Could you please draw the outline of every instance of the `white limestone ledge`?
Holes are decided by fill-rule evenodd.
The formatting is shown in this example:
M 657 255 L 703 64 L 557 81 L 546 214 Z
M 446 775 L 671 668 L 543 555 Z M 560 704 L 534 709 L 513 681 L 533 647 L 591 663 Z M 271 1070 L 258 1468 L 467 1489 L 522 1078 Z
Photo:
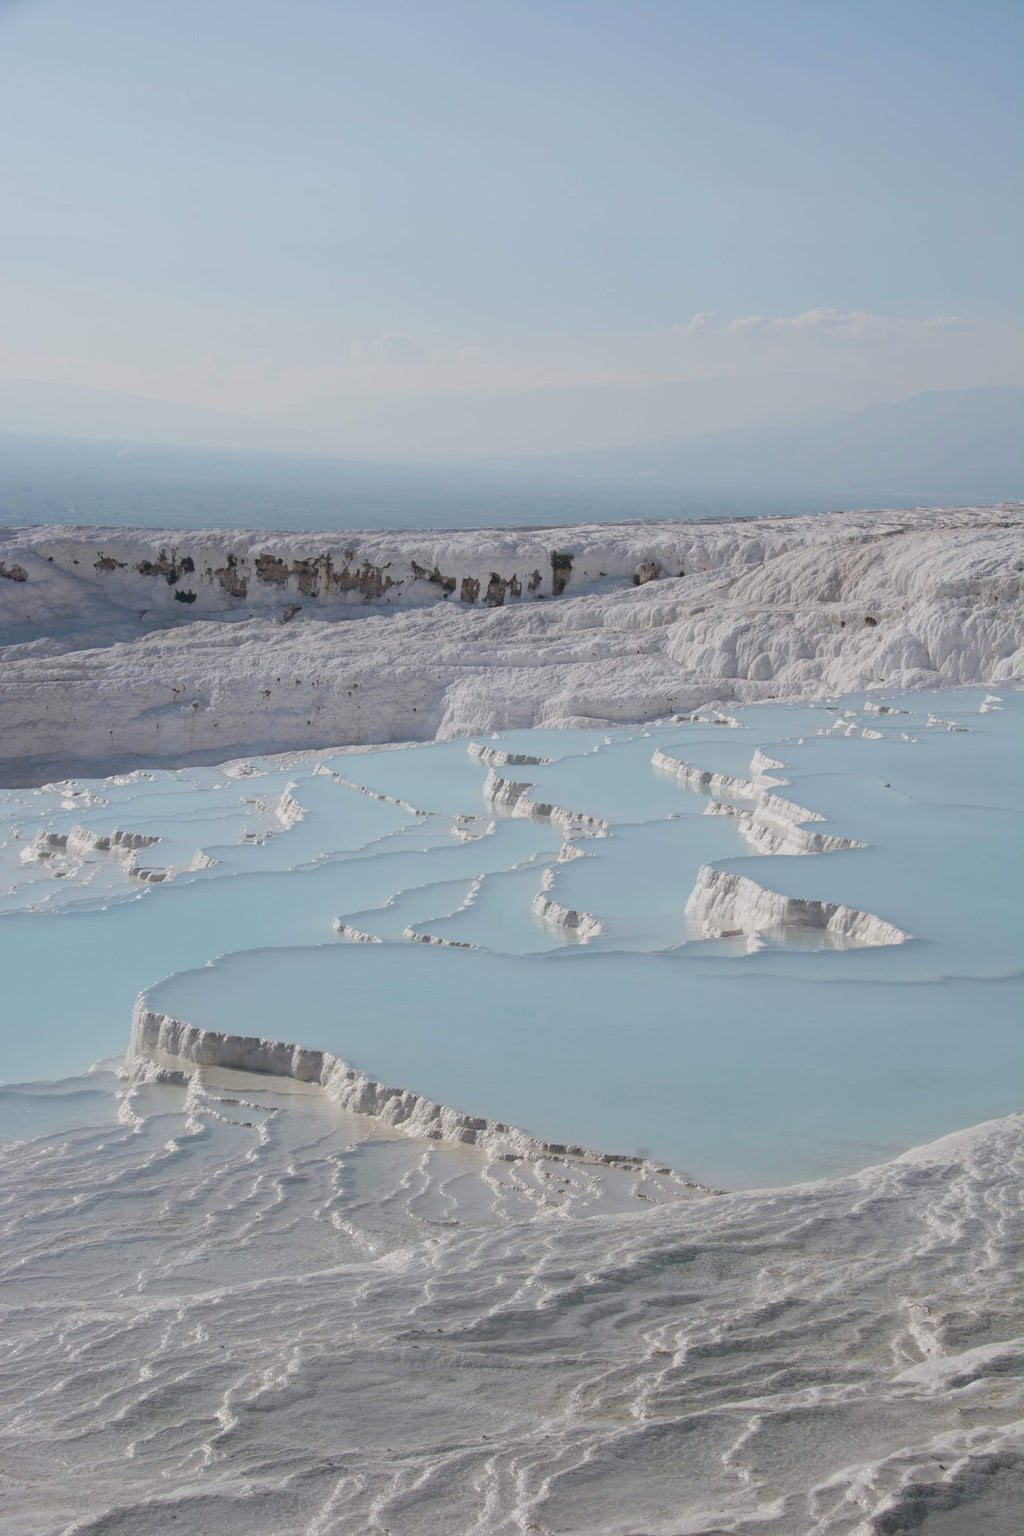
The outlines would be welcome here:
M 157 868 L 139 864 L 138 852 L 161 842 L 160 836 L 118 829 L 106 835 L 76 824 L 67 832 L 40 830 L 22 851 L 20 857 L 21 864 L 37 863 L 48 867 L 54 873 L 65 877 L 80 868 L 82 862 L 97 853 L 109 854 L 120 866 L 126 876 L 150 884 L 160 883 L 178 872 L 172 868 Z M 193 870 L 210 867 L 216 862 L 197 850 L 189 867 Z
M 407 925 L 402 931 L 402 938 L 408 942 L 419 943 L 441 947 L 469 949 L 476 949 L 480 947 L 469 941 L 451 939 L 441 936 L 428 933 Z
M 641 1157 L 600 1151 L 584 1146 L 542 1141 L 508 1124 L 462 1113 L 407 1089 L 386 1085 L 353 1068 L 331 1053 L 282 1042 L 205 1030 L 147 1007 L 144 993 L 136 1000 L 124 1073 L 128 1080 L 185 1082 L 207 1067 L 291 1078 L 321 1088 L 331 1101 L 350 1113 L 373 1117 L 411 1136 L 474 1145 L 506 1160 L 553 1158 L 565 1161 L 582 1161 L 645 1174 L 670 1174 L 680 1186 L 705 1195 L 715 1193 Z
M 546 758 L 523 753 L 513 753 L 471 741 L 467 747 L 468 755 L 485 766 L 492 768 L 512 766 L 545 766 L 551 761 Z
M 727 802 L 711 800 L 704 811 L 704 815 L 723 815 L 733 817 L 742 836 L 757 853 L 767 855 L 799 855 L 821 853 L 868 846 L 861 841 L 808 828 L 798 823 L 774 817 L 762 805 L 756 805 L 751 811 Z
M 350 942 L 379 944 L 383 942 L 381 937 L 372 933 L 359 929 L 340 918 L 335 918 L 332 923 L 332 928 L 339 936 Z
M 753 779 L 746 779 L 712 770 L 699 768 L 673 756 L 660 749 L 656 749 L 651 758 L 651 763 L 656 772 L 672 777 L 684 788 L 696 793 L 711 795 L 721 798 L 725 796 L 751 800 L 758 795 L 758 783 Z
M 699 925 L 704 938 L 751 936 L 761 933 L 796 928 L 827 931 L 854 944 L 869 946 L 893 945 L 905 942 L 912 936 L 880 917 L 836 903 L 814 899 L 790 897 L 762 886 L 748 876 L 706 865 L 701 868 L 685 908 L 686 916 Z
M 606 835 L 607 821 L 572 809 L 533 799 L 528 792 L 533 788 L 532 782 L 519 782 L 500 777 L 492 767 L 488 773 L 482 792 L 485 803 L 491 808 L 511 817 L 551 821 L 569 835 L 584 833 L 595 835 Z
M 582 944 L 604 932 L 604 926 L 598 917 L 583 911 L 566 907 L 553 900 L 542 890 L 534 896 L 531 906 L 532 913 L 542 922 L 575 938 Z

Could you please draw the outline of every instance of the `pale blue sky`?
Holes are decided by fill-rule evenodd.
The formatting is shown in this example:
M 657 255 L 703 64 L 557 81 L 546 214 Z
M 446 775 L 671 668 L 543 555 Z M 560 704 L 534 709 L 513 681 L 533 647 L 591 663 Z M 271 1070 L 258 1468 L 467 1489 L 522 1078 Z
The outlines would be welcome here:
M 1024 56 L 1024 4 L 952 0 L 204 0 L 0 0 L 0 380 L 21 378 L 134 394 L 262 419 L 269 435 L 308 431 L 310 446 L 402 454 L 544 449 L 614 438 L 625 396 L 650 402 L 650 433 L 749 421 L 770 410 L 896 398 L 921 388 L 1021 381 L 1020 59 Z M 467 424 L 466 401 L 509 395 L 484 434 Z M 716 387 L 684 391 L 658 395 L 662 383 L 710 379 Z

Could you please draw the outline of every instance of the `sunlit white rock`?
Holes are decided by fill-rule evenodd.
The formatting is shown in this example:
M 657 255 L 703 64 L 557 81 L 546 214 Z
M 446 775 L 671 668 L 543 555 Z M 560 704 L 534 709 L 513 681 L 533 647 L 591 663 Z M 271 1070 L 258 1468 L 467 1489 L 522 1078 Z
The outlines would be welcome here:
M 47 529 L 0 531 L 0 550 L 25 568 L 25 582 L 0 582 L 0 637 L 9 647 L 0 684 L 4 760 L 41 773 L 44 765 L 176 760 L 193 753 L 212 761 L 251 751 L 480 734 L 530 725 L 588 725 L 690 713 L 716 700 L 747 700 L 968 683 L 1003 684 L 1024 676 L 1021 587 L 1024 528 L 1019 507 L 840 514 L 712 523 L 593 525 L 547 531 L 290 535 Z M 632 574 L 648 558 L 668 574 L 636 588 Z M 486 606 L 492 572 L 508 583 L 500 606 Z M 301 601 L 301 611 L 282 627 L 278 615 Z M 572 559 L 557 571 L 551 555 Z
M 730 935 L 747 935 L 786 928 L 820 929 L 853 943 L 865 945 L 887 945 L 905 942 L 910 936 L 879 917 L 832 902 L 792 897 L 767 889 L 748 877 L 730 871 L 703 866 L 686 905 L 686 913 L 709 939 Z

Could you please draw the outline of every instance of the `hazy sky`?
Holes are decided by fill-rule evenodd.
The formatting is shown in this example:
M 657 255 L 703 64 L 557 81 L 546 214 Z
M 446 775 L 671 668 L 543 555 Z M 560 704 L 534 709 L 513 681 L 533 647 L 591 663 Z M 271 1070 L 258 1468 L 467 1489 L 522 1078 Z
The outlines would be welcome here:
M 746 422 L 779 411 L 901 397 L 920 389 L 1023 381 L 1020 64 L 1024 51 L 1024 4 L 1015 0 L 254 0 L 0 0 L 0 378 L 84 387 L 261 419 L 267 439 L 376 455 L 541 450 Z M 98 430 L 70 392 L 35 392 L 36 430 Z

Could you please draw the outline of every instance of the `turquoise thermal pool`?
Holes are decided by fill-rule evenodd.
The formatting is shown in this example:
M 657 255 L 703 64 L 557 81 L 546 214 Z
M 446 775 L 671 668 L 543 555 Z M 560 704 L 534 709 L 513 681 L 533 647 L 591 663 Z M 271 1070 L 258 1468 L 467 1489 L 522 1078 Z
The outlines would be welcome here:
M 967 691 L 814 705 L 761 705 L 605 732 L 530 730 L 420 746 L 313 753 L 0 792 L 0 964 L 4 978 L 2 1077 L 12 1085 L 67 1075 L 125 1051 L 137 993 L 151 1010 L 218 1034 L 256 1036 L 329 1051 L 368 1076 L 548 1140 L 646 1156 L 716 1186 L 772 1185 L 863 1166 L 912 1145 L 1017 1108 L 1020 1079 L 1020 775 L 1024 697 Z M 4 1095 L 5 1135 L 16 1134 L 30 1095 Z

